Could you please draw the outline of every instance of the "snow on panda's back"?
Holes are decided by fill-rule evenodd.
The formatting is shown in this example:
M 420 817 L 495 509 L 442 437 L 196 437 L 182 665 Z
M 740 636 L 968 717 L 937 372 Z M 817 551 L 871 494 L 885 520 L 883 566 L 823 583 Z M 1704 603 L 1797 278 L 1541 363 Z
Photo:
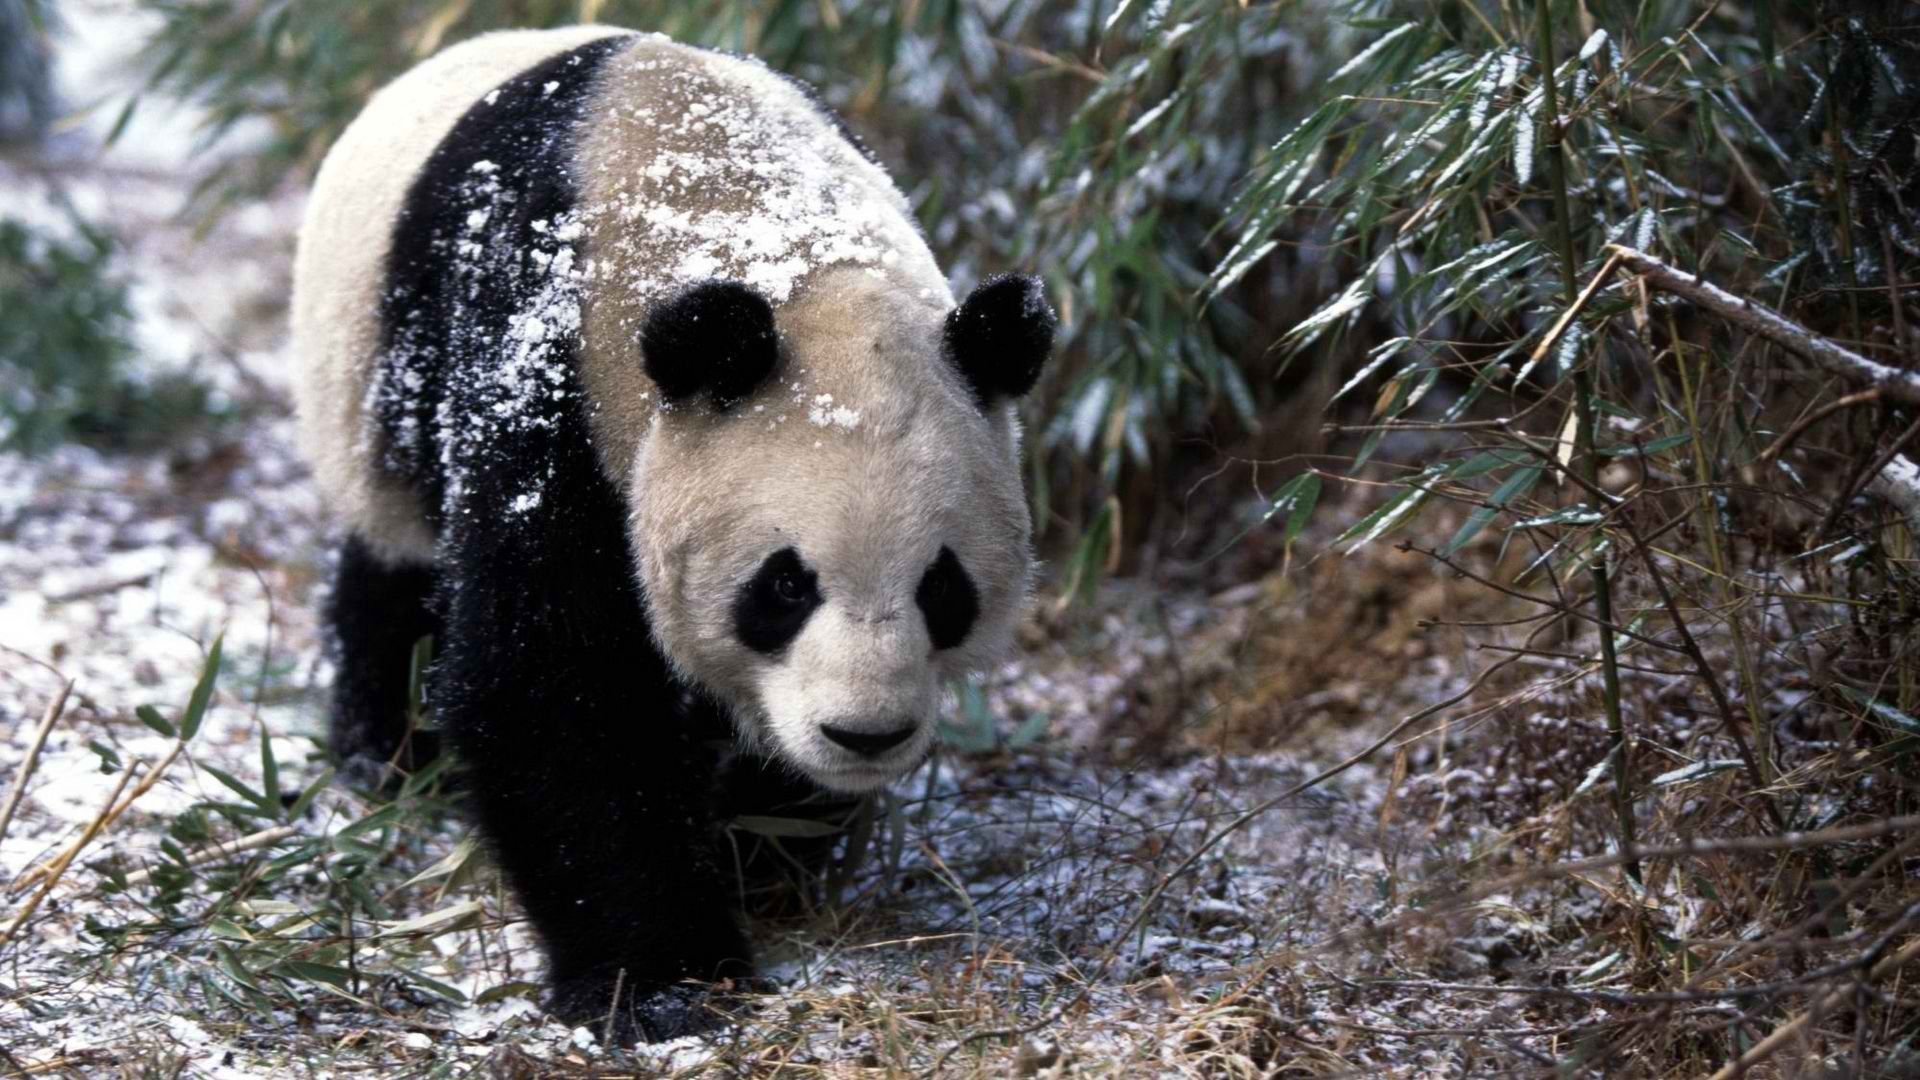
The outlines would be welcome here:
M 389 251 L 399 215 L 411 187 L 442 140 L 486 90 L 552 56 L 625 31 L 609 27 L 585 26 L 543 31 L 508 31 L 482 35 L 445 49 L 381 89 L 334 143 L 316 176 L 300 231 L 295 261 L 292 330 L 297 366 L 294 384 L 302 447 L 336 513 L 377 549 L 393 557 L 432 558 L 433 539 L 413 492 L 380 468 L 381 438 L 366 407 L 381 343 L 381 297 L 387 283 Z

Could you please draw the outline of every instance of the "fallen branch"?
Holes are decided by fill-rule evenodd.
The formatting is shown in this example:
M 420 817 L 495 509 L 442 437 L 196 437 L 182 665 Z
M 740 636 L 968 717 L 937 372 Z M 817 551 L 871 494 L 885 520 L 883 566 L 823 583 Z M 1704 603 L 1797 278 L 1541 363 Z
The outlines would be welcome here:
M 235 855 L 271 846 L 297 834 L 298 830 L 292 826 L 281 826 L 257 832 L 231 841 L 209 846 L 188 855 L 185 864 L 189 868 L 196 868 L 224 860 Z M 127 875 L 124 886 L 129 889 L 150 883 L 156 869 L 149 867 Z
M 39 755 L 52 728 L 62 715 L 75 681 L 69 678 L 50 703 L 18 768 L 4 807 L 0 809 L 0 840 L 4 840 L 6 833 L 36 766 Z
M 1825 370 L 1864 385 L 1880 389 L 1888 399 L 1920 406 L 1920 373 L 1898 369 L 1864 357 L 1788 319 L 1769 308 L 1738 297 L 1697 276 L 1686 273 L 1648 254 L 1618 245 L 1609 245 L 1607 251 L 1652 286 L 1682 297 L 1815 364 Z

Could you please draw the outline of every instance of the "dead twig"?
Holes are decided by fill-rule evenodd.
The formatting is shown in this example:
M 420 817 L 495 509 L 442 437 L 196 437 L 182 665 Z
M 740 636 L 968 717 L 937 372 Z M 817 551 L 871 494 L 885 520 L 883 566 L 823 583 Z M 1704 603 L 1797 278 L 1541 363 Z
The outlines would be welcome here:
M 0 809 L 0 841 L 4 838 L 30 779 L 36 767 L 39 755 L 52 728 L 62 715 L 69 696 L 75 684 L 73 679 L 68 679 L 54 697 L 45 711 L 16 773 L 4 807 Z
M 1911 505 L 1920 504 L 1920 478 L 1911 478 L 1908 471 L 1888 469 L 1897 459 L 1912 464 L 1899 454 L 1920 432 L 1920 416 L 1914 421 L 1868 464 L 1857 472 L 1850 475 L 1809 536 L 1809 545 L 1817 543 L 1828 531 L 1844 510 L 1861 491 L 1872 491 L 1912 516 Z
M 185 741 L 176 741 L 166 756 L 151 768 L 125 799 L 107 809 L 101 824 L 102 828 L 112 824 L 137 800 L 152 788 L 185 748 Z M 24 873 L 9 886 L 9 893 L 17 893 L 51 877 L 56 877 L 91 839 L 91 834 L 84 834 L 60 853 Z M 116 798 L 120 789 L 116 788 Z
M 1777 458 L 1813 425 L 1839 411 L 1851 407 L 1878 403 L 1884 395 L 1878 387 L 1845 395 L 1826 404 L 1796 421 L 1756 458 L 1756 464 L 1764 467 Z
M 1797 1036 L 1816 1016 L 1829 1015 L 1847 1006 L 1856 993 L 1856 987 L 1851 984 L 1823 995 L 1813 1006 L 1777 1028 L 1745 1053 L 1713 1074 L 1710 1080 L 1733 1080 L 1768 1058 Z M 1875 964 L 1864 976 L 1865 983 L 1874 983 L 1920 957 L 1920 935 L 1908 941 L 1899 951 Z

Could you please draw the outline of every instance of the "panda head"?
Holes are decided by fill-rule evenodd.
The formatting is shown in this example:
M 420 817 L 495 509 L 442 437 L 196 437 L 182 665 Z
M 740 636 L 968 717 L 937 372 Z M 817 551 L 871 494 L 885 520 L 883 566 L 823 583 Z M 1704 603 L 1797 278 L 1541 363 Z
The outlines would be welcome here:
M 986 281 L 956 308 L 942 289 L 907 290 L 862 270 L 822 273 L 775 310 L 760 294 L 738 282 L 708 281 L 652 305 L 639 338 L 640 359 L 660 401 L 630 472 L 631 531 L 654 634 L 679 673 L 727 703 L 744 740 L 828 788 L 849 793 L 876 789 L 914 767 L 930 749 L 942 682 L 996 663 L 1008 648 L 1029 594 L 1031 524 L 1021 484 L 1014 401 L 1033 386 L 1051 346 L 1055 319 L 1036 278 L 1006 274 Z

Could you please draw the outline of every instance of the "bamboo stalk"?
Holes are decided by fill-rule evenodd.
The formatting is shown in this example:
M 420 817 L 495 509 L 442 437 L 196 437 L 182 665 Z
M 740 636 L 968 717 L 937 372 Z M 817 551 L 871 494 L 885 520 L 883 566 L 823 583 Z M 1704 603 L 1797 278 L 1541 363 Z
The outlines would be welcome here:
M 1614 621 L 1609 571 L 1602 553 L 1590 569 L 1599 632 L 1604 704 L 1612 747 L 1613 801 L 1623 851 L 1633 849 L 1636 839 L 1631 776 L 1632 754 L 1621 711 L 1619 668 L 1615 640 L 1610 628 Z M 1571 312 L 1580 302 L 1566 182 L 1563 137 L 1558 106 L 1549 0 L 1535 0 L 1538 61 L 1541 65 L 1546 134 L 1545 154 L 1554 207 L 1554 236 L 1560 259 L 1564 300 Z M 1576 416 L 1575 457 L 1582 478 L 1592 484 L 1596 477 L 1594 395 L 1590 373 L 1583 362 L 1574 368 Z M 1638 860 L 1626 863 L 1628 875 L 1637 883 L 1643 878 Z M 1610 256 L 1607 269 L 1615 262 Z

